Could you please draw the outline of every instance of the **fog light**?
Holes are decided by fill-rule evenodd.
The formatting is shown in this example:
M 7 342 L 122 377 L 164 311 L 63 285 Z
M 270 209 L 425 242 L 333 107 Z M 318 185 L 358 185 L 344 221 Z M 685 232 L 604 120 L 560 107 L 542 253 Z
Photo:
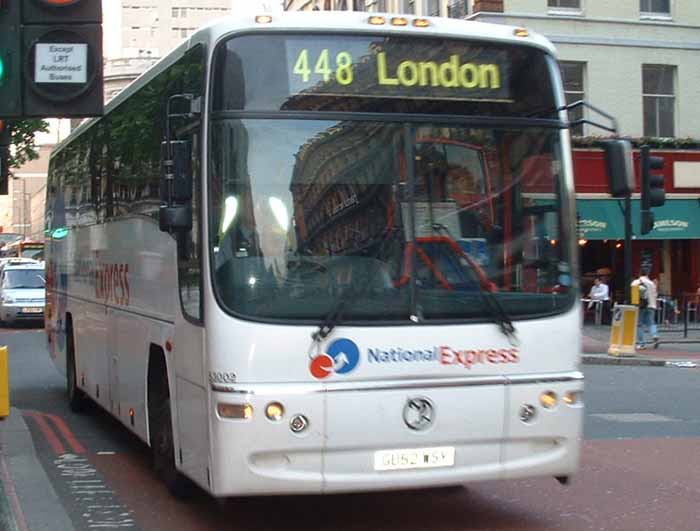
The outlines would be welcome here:
M 217 411 L 220 417 L 225 418 L 249 420 L 253 415 L 253 407 L 249 404 L 239 404 L 219 403 L 217 406 Z
M 284 408 L 281 403 L 276 402 L 272 402 L 267 405 L 265 411 L 266 416 L 269 420 L 274 421 L 278 421 L 282 419 L 284 412 Z
M 540 402 L 543 407 L 547 409 L 552 409 L 557 406 L 558 399 L 556 393 L 548 391 L 541 393 L 540 398 Z
M 531 422 L 535 418 L 536 414 L 536 408 L 532 405 L 526 404 L 521 407 L 519 415 L 520 416 L 520 420 L 526 423 Z
M 292 432 L 296 433 L 300 433 L 304 431 L 308 427 L 309 423 L 307 418 L 303 415 L 295 415 L 290 422 L 290 428 Z
M 563 400 L 567 405 L 572 406 L 577 404 L 580 402 L 582 393 L 578 391 L 569 391 L 563 395 Z

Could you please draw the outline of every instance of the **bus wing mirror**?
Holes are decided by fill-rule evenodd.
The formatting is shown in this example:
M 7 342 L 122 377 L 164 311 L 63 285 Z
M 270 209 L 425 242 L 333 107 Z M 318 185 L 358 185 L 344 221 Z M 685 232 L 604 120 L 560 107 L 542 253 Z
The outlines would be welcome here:
M 160 231 L 172 233 L 170 232 L 178 233 L 187 232 L 192 229 L 192 208 L 190 204 L 178 205 L 173 206 L 161 205 L 159 211 L 159 221 Z
M 190 140 L 179 140 L 175 141 L 165 141 L 161 143 L 161 163 L 160 196 L 161 202 L 170 205 L 176 203 L 189 202 L 192 198 L 192 146 Z
M 609 181 L 609 186 L 610 194 L 614 197 L 625 197 L 631 194 L 635 188 L 635 179 L 631 143 L 626 140 L 615 139 L 606 141 L 604 144 Z

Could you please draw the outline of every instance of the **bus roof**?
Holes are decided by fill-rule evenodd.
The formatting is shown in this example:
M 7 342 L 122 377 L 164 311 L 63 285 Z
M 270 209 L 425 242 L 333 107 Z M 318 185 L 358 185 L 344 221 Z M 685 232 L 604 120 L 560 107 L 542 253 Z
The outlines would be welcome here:
M 201 43 L 207 45 L 207 53 L 212 55 L 215 43 L 225 37 L 244 32 L 277 33 L 302 31 L 306 33 L 364 33 L 424 37 L 441 37 L 459 39 L 466 38 L 505 44 L 529 45 L 554 55 L 555 49 L 551 42 L 543 36 L 529 30 L 525 36 L 516 36 L 516 29 L 520 27 L 459 19 L 406 15 L 337 11 L 317 12 L 288 12 L 267 14 L 272 20 L 268 23 L 260 23 L 255 20 L 258 15 L 230 16 L 219 18 L 202 27 L 135 80 L 106 105 L 105 110 L 107 114 L 183 56 L 187 50 Z M 53 150 L 51 158 L 60 152 L 63 146 L 84 132 L 101 118 L 94 118 L 84 122 Z M 377 15 L 384 16 L 387 22 L 382 25 L 369 24 L 369 18 Z M 391 24 L 391 19 L 399 16 L 408 20 L 408 26 L 396 26 Z M 411 22 L 416 19 L 424 19 L 430 22 L 429 27 L 414 27 Z

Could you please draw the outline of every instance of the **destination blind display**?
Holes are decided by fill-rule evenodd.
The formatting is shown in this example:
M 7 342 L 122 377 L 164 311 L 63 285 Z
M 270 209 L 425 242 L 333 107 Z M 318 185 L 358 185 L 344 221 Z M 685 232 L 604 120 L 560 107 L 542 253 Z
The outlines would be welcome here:
M 319 36 L 314 38 L 288 37 L 286 42 L 288 81 L 291 95 L 350 96 L 377 98 L 425 99 L 511 102 L 511 72 L 507 51 L 495 47 L 460 41 L 451 41 L 440 39 L 412 39 L 357 37 L 332 37 Z
M 231 37 L 219 45 L 215 51 L 213 107 L 213 111 L 325 111 L 390 113 L 415 113 L 452 115 L 530 117 L 535 109 L 552 109 L 549 113 L 541 111 L 537 118 L 556 118 L 556 91 L 552 83 L 557 61 L 541 49 L 528 45 L 456 39 L 366 35 L 290 34 L 271 34 L 266 33 Z

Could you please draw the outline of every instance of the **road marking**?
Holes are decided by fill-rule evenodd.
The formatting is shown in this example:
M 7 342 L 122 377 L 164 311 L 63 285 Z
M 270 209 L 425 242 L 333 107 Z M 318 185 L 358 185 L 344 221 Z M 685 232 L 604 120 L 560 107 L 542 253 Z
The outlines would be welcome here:
M 47 441 L 56 454 L 60 455 L 66 453 L 65 447 L 64 446 L 46 420 L 44 414 L 33 411 L 24 411 L 23 415 L 31 417 L 44 435 Z
M 65 454 L 55 458 L 54 463 L 62 478 L 67 483 L 70 492 L 80 506 L 82 519 L 89 529 L 101 529 L 118 528 L 122 529 L 137 528 L 132 511 L 118 501 L 115 497 L 114 491 L 106 485 L 103 479 L 85 456 L 73 454 Z
M 33 419 L 36 423 L 57 455 L 61 455 L 66 453 L 66 449 L 56 432 L 49 424 L 46 419 L 50 420 L 53 425 L 63 437 L 74 454 L 82 454 L 86 453 L 86 449 L 78 440 L 67 425 L 64 420 L 55 415 L 31 410 L 25 410 L 22 414 Z
M 52 414 L 47 414 L 43 414 L 50 419 L 58 429 L 71 447 L 74 453 L 79 454 L 87 453 L 85 449 L 77 439 L 67 425 L 64 420 L 57 416 Z
M 591 414 L 588 416 L 599 418 L 603 420 L 614 422 L 633 423 L 662 422 L 679 422 L 682 420 L 652 413 L 638 413 L 616 414 L 610 413 L 608 414 Z

